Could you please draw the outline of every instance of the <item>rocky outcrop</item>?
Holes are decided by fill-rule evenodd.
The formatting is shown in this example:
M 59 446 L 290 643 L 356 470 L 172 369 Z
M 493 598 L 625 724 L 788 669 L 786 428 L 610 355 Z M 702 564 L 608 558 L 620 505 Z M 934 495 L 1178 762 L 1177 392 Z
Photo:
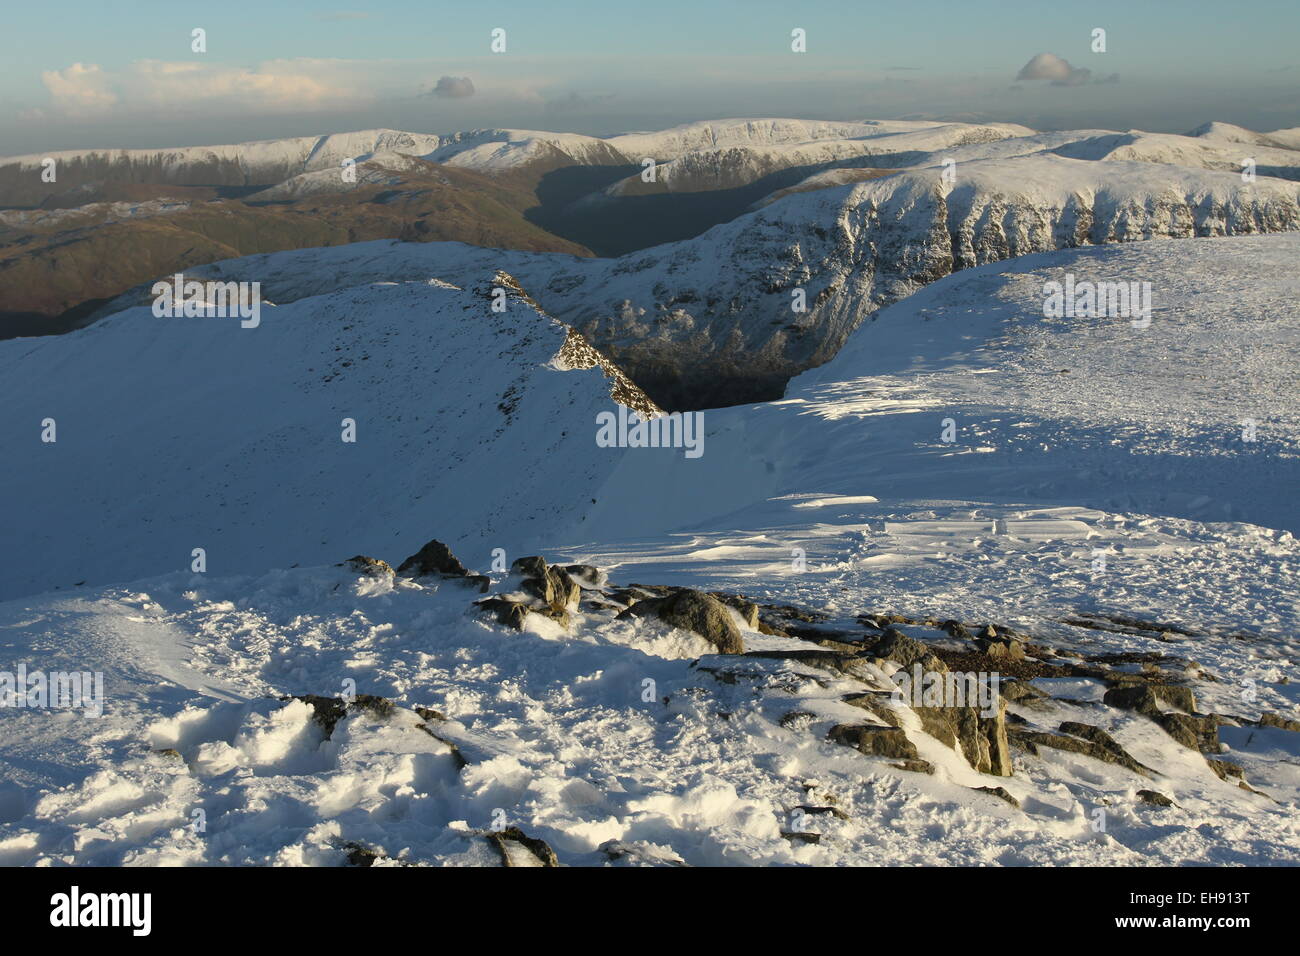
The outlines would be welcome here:
M 828 734 L 828 739 L 855 748 L 863 754 L 909 760 L 919 760 L 919 754 L 915 745 L 901 728 L 862 724 L 839 724 L 832 727 Z
M 973 768 L 980 772 L 1009 777 L 1013 772 L 1006 726 L 1006 700 L 996 695 L 984 708 L 979 700 L 971 700 L 971 690 L 978 697 L 981 686 L 985 694 L 992 694 L 991 685 L 980 684 L 981 676 L 955 673 L 925 645 L 895 628 L 890 628 L 878 641 L 863 652 L 864 656 L 901 665 L 912 687 L 922 689 L 922 699 L 917 701 L 915 690 L 909 704 L 920 719 L 924 731 L 949 747 L 960 751 Z M 933 707 L 923 690 L 932 682 L 943 688 L 942 703 Z
M 1219 721 L 1212 716 L 1196 714 L 1195 695 L 1190 688 L 1182 685 L 1140 681 L 1126 677 L 1104 694 L 1103 702 L 1110 706 L 1135 711 L 1151 719 L 1182 745 L 1205 754 L 1218 754 L 1220 750 L 1218 735 Z M 1166 711 L 1162 705 L 1177 707 L 1179 711 Z
M 725 605 L 715 597 L 703 592 L 683 588 L 674 590 L 666 596 L 642 599 L 621 613 L 618 617 L 640 617 L 653 616 L 670 625 L 699 635 L 724 654 L 744 654 L 745 650 L 743 637 Z
M 486 576 L 474 574 L 466 568 L 444 543 L 435 539 L 426 543 L 419 551 L 405 559 L 398 567 L 396 574 L 414 579 L 427 578 L 437 578 L 454 581 L 477 588 L 481 592 L 487 592 L 491 580 Z
M 476 602 L 476 607 L 481 611 L 492 615 L 497 622 L 517 630 L 523 630 L 529 614 L 538 614 L 568 628 L 571 622 L 571 612 L 581 600 L 582 589 L 578 581 L 563 568 L 550 566 L 540 555 L 516 559 L 512 564 L 511 572 L 518 584 L 518 591 L 511 594 L 493 596 Z
M 1009 739 L 1017 746 L 1036 757 L 1041 747 L 1079 754 L 1104 762 L 1120 766 L 1145 776 L 1152 776 L 1155 772 L 1138 762 L 1104 730 L 1091 725 L 1074 722 L 1063 722 L 1059 728 L 1059 733 L 1042 732 L 1014 727 L 1009 733 Z

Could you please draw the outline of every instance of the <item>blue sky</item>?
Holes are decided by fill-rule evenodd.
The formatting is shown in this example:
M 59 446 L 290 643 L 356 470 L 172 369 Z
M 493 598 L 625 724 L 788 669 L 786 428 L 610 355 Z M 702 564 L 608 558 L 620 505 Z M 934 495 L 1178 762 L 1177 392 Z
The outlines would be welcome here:
M 1300 125 L 1299 2 L 1262 0 L 1240 8 L 1209 0 L 1071 3 L 1039 2 L 782 3 L 763 0 L 662 0 L 638 5 L 587 0 L 455 4 L 396 0 L 374 3 L 201 3 L 66 0 L 57 6 L 10 4 L 0 42 L 0 154 L 92 146 L 150 146 L 224 142 L 382 126 L 437 132 L 495 124 L 606 133 L 723 116 L 899 117 L 1011 120 L 1041 127 L 1086 126 L 1182 131 L 1212 118 L 1263 129 Z M 1015 79 L 1030 58 L 1045 52 L 1065 59 L 1076 82 Z M 447 97 L 427 95 L 441 76 L 470 77 L 474 95 Z M 489 31 L 496 26 L 508 31 L 505 54 L 489 53 Z M 196 26 L 207 30 L 207 53 L 192 53 L 189 36 Z M 807 30 L 807 53 L 790 52 L 790 30 Z M 1090 50 L 1094 27 L 1107 30 L 1105 54 Z

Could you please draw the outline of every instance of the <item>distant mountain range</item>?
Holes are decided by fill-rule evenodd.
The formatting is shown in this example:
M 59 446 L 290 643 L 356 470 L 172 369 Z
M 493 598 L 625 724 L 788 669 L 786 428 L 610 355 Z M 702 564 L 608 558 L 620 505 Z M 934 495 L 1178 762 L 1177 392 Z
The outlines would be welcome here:
M 871 312 L 952 271 L 1036 251 L 1151 238 L 1229 235 L 1300 229 L 1300 128 L 1264 134 L 1211 123 L 1186 136 L 1097 130 L 1039 133 L 1022 126 L 894 121 L 843 123 L 771 119 L 721 121 L 607 138 L 517 130 L 482 130 L 441 137 L 384 130 L 218 147 L 56 153 L 57 182 L 40 182 L 40 155 L 0 160 L 0 198 L 24 208 L 0 213 L 0 310 L 6 335 L 71 329 L 141 300 L 142 285 L 177 271 L 262 282 L 264 294 L 279 303 L 361 281 L 478 275 L 498 267 L 517 275 L 544 308 L 581 331 L 665 408 L 696 408 L 777 398 L 791 376 L 826 361 Z M 397 244 L 346 246 L 375 239 L 402 240 Z M 348 160 L 355 164 L 355 183 L 340 173 Z M 801 289 L 807 311 L 792 307 Z

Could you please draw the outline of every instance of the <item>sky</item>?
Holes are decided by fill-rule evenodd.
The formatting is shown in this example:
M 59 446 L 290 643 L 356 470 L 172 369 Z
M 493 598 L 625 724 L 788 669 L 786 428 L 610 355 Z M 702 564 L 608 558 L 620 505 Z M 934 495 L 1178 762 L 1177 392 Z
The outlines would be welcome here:
M 505 126 L 605 135 L 705 119 L 771 116 L 829 119 L 914 118 L 1017 122 L 1040 129 L 1090 128 L 1185 132 L 1212 119 L 1265 130 L 1300 126 L 1300 2 L 1260 0 L 1239 7 L 1216 0 L 969 2 L 793 2 L 697 0 L 436 3 L 416 0 L 186 3 L 173 0 L 64 0 L 57 5 L 8 3 L 0 36 L 0 156 L 65 149 L 202 145 L 385 127 L 426 132 Z M 494 29 L 505 30 L 505 52 L 490 50 Z M 806 52 L 792 51 L 795 29 L 805 30 Z M 206 51 L 193 50 L 193 30 L 205 30 Z M 1105 30 L 1105 52 L 1094 51 L 1094 29 Z

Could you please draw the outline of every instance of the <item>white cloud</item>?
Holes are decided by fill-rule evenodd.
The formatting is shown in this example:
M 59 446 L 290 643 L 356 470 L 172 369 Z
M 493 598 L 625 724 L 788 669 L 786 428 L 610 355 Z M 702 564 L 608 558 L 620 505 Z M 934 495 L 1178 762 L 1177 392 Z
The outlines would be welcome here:
M 117 104 L 119 96 L 110 89 L 113 79 L 96 65 L 85 65 L 78 62 L 61 71 L 44 71 L 41 79 L 52 97 L 51 107 L 56 112 L 72 116 L 81 116 L 103 112 Z
M 227 109 L 258 113 L 324 110 L 359 106 L 373 98 L 352 75 L 347 61 L 299 59 L 266 62 L 254 68 L 209 65 L 196 61 L 173 62 L 153 60 L 137 61 L 118 73 L 106 71 L 95 65 L 77 63 L 63 70 L 46 71 L 41 76 L 51 100 L 44 114 L 73 119 L 84 119 L 146 111 L 184 114 Z
M 1029 60 L 1021 69 L 1017 75 L 1016 80 L 1046 80 L 1057 86 L 1078 86 L 1088 83 L 1092 76 L 1092 71 L 1086 68 L 1076 68 L 1063 58 L 1051 53 L 1040 53 Z M 1114 81 L 1118 77 L 1113 75 L 1105 81 Z
M 468 76 L 457 76 L 443 75 L 437 82 L 431 93 L 436 96 L 446 98 L 462 98 L 474 95 L 475 91 L 474 85 Z

